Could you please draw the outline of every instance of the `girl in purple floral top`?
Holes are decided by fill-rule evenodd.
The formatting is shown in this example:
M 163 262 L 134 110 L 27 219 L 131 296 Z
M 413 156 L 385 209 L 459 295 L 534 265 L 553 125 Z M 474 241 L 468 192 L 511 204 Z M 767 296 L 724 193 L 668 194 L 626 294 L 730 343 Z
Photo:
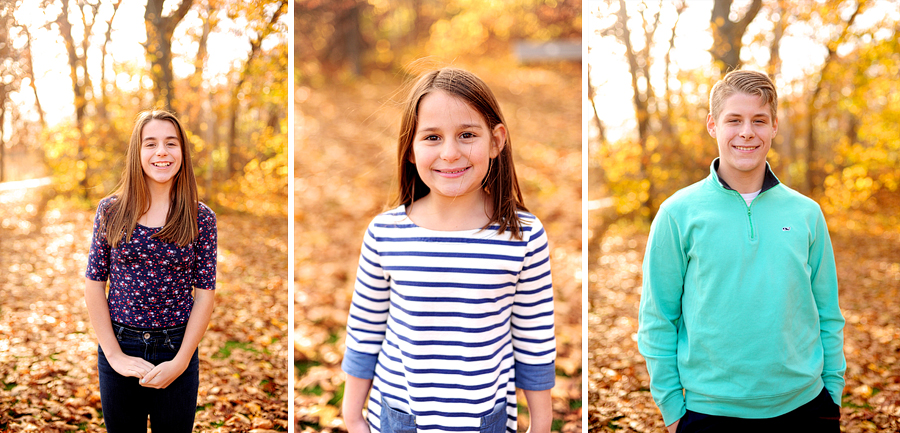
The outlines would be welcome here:
M 180 123 L 172 113 L 155 110 L 141 113 L 137 119 L 126 154 L 126 166 L 116 191 L 100 202 L 95 220 L 86 274 L 85 297 L 92 325 L 99 340 L 98 365 L 104 421 L 109 432 L 146 430 L 147 418 L 155 431 L 192 431 L 199 384 L 199 363 L 197 347 L 208 325 L 213 307 L 216 275 L 217 236 L 215 214 L 199 200 L 186 136 Z M 109 296 L 105 295 L 109 279 Z

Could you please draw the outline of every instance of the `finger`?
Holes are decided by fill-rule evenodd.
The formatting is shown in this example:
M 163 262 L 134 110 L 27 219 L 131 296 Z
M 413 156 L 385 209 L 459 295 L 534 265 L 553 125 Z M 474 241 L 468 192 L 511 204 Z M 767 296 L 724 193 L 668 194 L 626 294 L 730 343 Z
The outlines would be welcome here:
M 155 377 L 159 374 L 160 370 L 158 367 L 155 367 L 152 369 L 147 373 L 143 376 L 140 382 L 143 386 L 149 386 L 152 382 Z
M 141 367 L 145 372 L 148 372 L 152 370 L 155 366 L 151 363 L 150 362 L 139 357 L 132 357 L 134 362 L 134 365 Z

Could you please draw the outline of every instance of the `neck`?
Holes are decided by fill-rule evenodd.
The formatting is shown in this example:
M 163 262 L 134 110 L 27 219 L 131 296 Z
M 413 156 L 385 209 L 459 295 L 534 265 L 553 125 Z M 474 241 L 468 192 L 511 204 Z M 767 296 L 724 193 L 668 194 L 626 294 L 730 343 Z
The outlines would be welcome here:
M 147 186 L 149 191 L 149 201 L 147 211 L 139 217 L 139 223 L 148 227 L 161 227 L 165 225 L 168 213 L 171 205 L 170 201 L 171 183 L 163 184 L 152 182 L 147 182 Z
M 492 208 L 489 198 L 487 194 L 471 194 L 461 197 L 445 197 L 434 194 L 429 194 L 413 203 L 407 213 L 411 220 L 418 225 L 425 228 L 445 231 L 479 229 L 485 226 L 490 220 L 490 215 Z
M 742 194 L 752 193 L 761 190 L 765 176 L 766 165 L 762 165 L 759 169 L 750 172 L 746 172 L 735 170 L 729 170 L 721 165 L 716 171 L 719 177 L 732 188 Z
M 165 184 L 161 184 L 154 182 L 147 182 L 147 185 L 150 195 L 151 204 L 164 203 L 168 204 L 170 199 L 170 195 L 172 186 L 171 182 Z

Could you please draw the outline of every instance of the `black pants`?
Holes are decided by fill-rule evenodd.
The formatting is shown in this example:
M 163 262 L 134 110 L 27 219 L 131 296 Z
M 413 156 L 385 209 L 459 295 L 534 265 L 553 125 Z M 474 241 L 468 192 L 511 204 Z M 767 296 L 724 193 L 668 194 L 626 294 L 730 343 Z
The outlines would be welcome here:
M 165 389 L 146 388 L 140 385 L 137 378 L 120 376 L 109 364 L 102 350 L 98 347 L 98 361 L 101 399 L 104 421 L 109 432 L 146 432 L 148 416 L 153 432 L 192 432 L 199 385 L 199 353 L 195 350 L 186 370 Z M 157 330 L 142 330 L 113 323 L 113 328 L 121 349 L 125 354 L 142 358 L 156 365 L 174 358 L 181 345 L 186 326 Z
M 834 403 L 827 390 L 824 388 L 815 399 L 788 413 L 773 418 L 755 419 L 748 419 L 704 414 L 688 410 L 681 419 L 675 433 L 751 432 L 792 432 L 840 432 L 840 407 Z

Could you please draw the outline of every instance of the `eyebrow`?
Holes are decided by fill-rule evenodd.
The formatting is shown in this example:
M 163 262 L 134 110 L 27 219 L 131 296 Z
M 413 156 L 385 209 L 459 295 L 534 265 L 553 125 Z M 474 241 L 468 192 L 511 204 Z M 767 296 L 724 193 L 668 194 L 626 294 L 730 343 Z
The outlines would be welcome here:
M 763 117 L 767 118 L 771 118 L 771 116 L 769 113 L 761 112 L 760 113 L 756 113 L 751 115 L 750 117 L 754 118 Z M 743 115 L 738 113 L 725 113 L 724 112 L 723 117 L 743 117 Z
M 484 128 L 479 124 L 461 124 L 457 126 L 463 129 L 472 129 L 476 128 L 480 129 Z M 441 128 L 434 126 L 429 126 L 427 127 L 419 128 L 418 131 L 423 132 L 427 132 L 437 131 Z
M 174 136 L 167 136 L 169 137 L 165 137 L 161 140 L 165 141 L 166 140 L 173 139 L 178 140 L 178 137 Z M 156 140 L 156 137 L 147 137 L 142 140 L 142 142 L 149 140 Z

